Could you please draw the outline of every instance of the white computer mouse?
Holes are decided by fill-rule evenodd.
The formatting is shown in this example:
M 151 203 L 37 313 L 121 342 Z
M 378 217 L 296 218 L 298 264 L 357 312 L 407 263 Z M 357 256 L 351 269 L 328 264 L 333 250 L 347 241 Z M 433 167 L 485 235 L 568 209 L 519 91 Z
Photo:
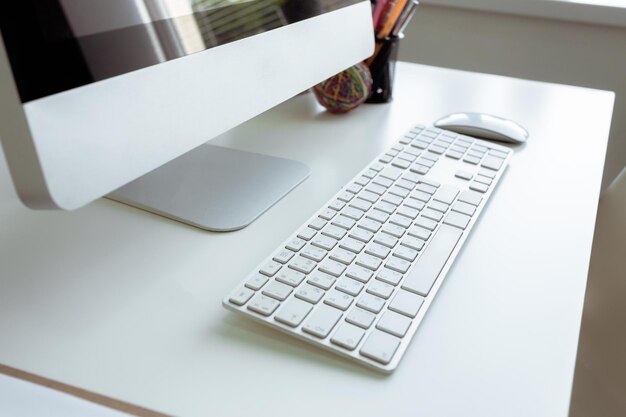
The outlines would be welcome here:
M 434 126 L 461 134 L 464 134 L 485 139 L 518 144 L 526 142 L 529 136 L 528 131 L 517 123 L 510 120 L 488 114 L 476 113 L 454 113 L 437 120 L 434 124 Z

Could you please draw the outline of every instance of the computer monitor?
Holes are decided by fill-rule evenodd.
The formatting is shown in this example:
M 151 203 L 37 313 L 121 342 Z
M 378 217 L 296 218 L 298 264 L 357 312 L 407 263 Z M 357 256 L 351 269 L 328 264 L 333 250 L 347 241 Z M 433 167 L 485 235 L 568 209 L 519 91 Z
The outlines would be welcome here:
M 373 48 L 371 5 L 365 0 L 22 0 L 0 4 L 0 138 L 16 190 L 24 204 L 35 209 L 76 209 L 100 197 L 109 196 L 210 230 L 232 230 L 245 226 L 262 211 L 308 175 L 307 168 L 295 162 L 247 154 L 203 144 L 210 139 L 259 114 L 372 54 Z M 247 209 L 268 193 L 272 196 L 252 211 Z M 226 195 L 232 187 L 246 192 L 241 196 Z

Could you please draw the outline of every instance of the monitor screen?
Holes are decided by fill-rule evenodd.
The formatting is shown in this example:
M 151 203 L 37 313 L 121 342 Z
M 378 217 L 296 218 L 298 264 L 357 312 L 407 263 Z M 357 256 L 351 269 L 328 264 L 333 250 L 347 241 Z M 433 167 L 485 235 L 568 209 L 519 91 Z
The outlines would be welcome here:
M 31 101 L 226 44 L 358 3 L 363 0 L 99 0 L 21 0 L 1 2 L 0 10 L 0 27 L 21 100 L 25 103 Z

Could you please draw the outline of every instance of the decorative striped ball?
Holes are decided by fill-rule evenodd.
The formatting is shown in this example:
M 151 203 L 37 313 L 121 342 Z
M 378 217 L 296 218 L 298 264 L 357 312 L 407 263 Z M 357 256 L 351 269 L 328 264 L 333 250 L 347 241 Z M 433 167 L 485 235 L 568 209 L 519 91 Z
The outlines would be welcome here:
M 347 69 L 315 86 L 313 89 L 315 95 L 320 104 L 324 106 L 329 112 L 336 113 L 345 113 L 357 107 L 365 101 L 371 93 L 372 83 L 372 78 L 368 68 L 364 63 L 360 63 Z

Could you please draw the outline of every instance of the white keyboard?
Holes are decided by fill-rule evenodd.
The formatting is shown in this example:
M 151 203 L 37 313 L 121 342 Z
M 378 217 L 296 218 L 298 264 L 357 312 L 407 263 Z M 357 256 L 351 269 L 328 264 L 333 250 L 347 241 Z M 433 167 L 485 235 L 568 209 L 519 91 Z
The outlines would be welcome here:
M 506 147 L 435 128 L 418 125 L 398 140 L 396 144 L 373 161 L 239 284 L 223 301 L 225 307 L 380 371 L 390 373 L 396 368 L 453 262 L 504 171 L 513 152 Z

